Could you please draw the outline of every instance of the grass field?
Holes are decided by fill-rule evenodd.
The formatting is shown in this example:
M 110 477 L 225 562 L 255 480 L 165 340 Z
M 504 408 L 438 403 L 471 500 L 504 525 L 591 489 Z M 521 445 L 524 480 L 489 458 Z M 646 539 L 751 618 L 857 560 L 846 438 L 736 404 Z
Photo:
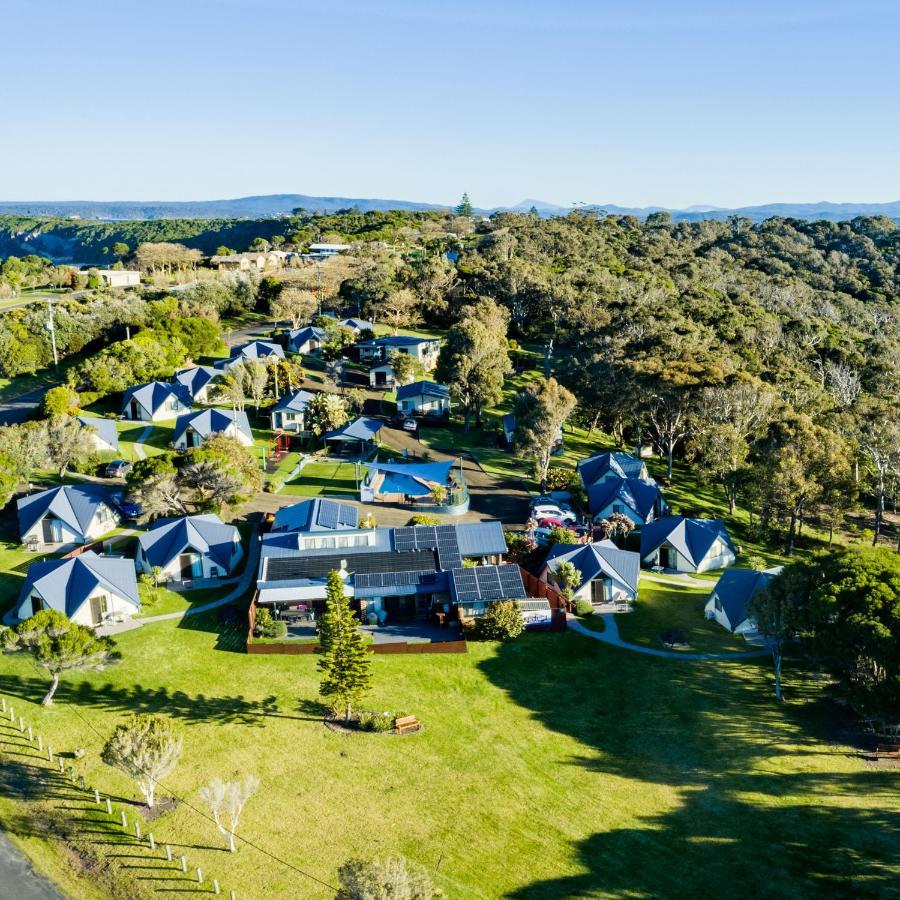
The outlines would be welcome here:
M 323 461 L 306 463 L 296 479 L 286 484 L 280 493 L 300 496 L 357 495 L 356 470 L 353 463 Z
M 870 769 L 832 737 L 836 714 L 818 688 L 787 670 L 787 703 L 773 701 L 768 659 L 723 663 L 658 660 L 611 648 L 571 633 L 531 635 L 509 645 L 471 644 L 468 655 L 375 657 L 373 709 L 413 712 L 426 726 L 417 736 L 339 735 L 324 730 L 316 704 L 316 657 L 249 656 L 232 651 L 241 635 L 218 632 L 213 615 L 149 625 L 119 637 L 124 660 L 106 672 L 66 677 L 53 708 L 38 707 L 46 680 L 22 659 L 8 658 L 0 684 L 29 722 L 59 749 L 88 751 L 77 767 L 91 783 L 124 799 L 136 796 L 132 783 L 97 758 L 105 736 L 131 710 L 160 712 L 176 721 L 185 736 L 184 756 L 164 787 L 199 807 L 198 790 L 208 778 L 250 771 L 259 774 L 263 787 L 245 811 L 240 831 L 255 843 L 327 883 L 347 856 L 400 852 L 428 867 L 448 897 L 668 896 L 887 896 L 900 876 L 900 771 Z M 40 864 L 58 868 L 59 853 L 96 860 L 90 883 L 113 885 L 120 895 L 141 898 L 166 890 L 192 889 L 189 881 L 100 821 L 104 816 L 54 790 L 26 795 L 20 789 L 16 804 L 0 804 L 0 826 L 15 838 L 27 839 Z M 228 855 L 212 824 L 184 803 L 152 823 L 157 839 L 180 845 L 190 862 L 243 898 L 332 895 L 330 891 L 246 845 Z M 2 744 L 5 781 L 26 777 L 9 733 Z M 35 839 L 52 822 L 52 838 Z M 77 882 L 63 885 L 81 897 Z
M 142 612 L 136 617 L 143 618 L 176 612 L 183 612 L 192 607 L 220 599 L 232 589 L 233 585 L 184 591 L 176 591 L 168 589 L 164 584 L 157 587 L 139 584 L 139 593 L 142 604 Z

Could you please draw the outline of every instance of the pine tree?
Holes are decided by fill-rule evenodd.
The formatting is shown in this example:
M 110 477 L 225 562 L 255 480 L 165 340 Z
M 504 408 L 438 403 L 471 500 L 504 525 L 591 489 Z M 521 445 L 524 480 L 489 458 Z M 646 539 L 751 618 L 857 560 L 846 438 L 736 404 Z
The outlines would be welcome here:
M 473 215 L 473 208 L 468 195 L 465 191 L 461 198 L 461 202 L 456 206 L 455 211 L 457 215 L 469 217 Z
M 320 694 L 334 699 L 336 706 L 343 708 L 345 720 L 349 721 L 353 706 L 368 692 L 371 681 L 371 661 L 354 613 L 345 594 L 343 583 L 337 571 L 331 571 L 328 576 L 326 591 L 326 611 L 320 620 L 319 639 L 322 656 L 317 663 L 321 673 Z

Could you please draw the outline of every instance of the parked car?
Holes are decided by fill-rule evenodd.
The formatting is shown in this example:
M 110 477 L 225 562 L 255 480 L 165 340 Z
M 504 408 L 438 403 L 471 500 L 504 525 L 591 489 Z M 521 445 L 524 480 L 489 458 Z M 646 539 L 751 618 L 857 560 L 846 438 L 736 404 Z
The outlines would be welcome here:
M 538 519 L 537 523 L 539 528 L 545 528 L 550 529 L 558 527 L 566 527 L 561 519 L 552 517 Z
M 574 512 L 570 509 L 564 509 L 557 505 L 546 503 L 542 503 L 537 505 L 532 505 L 531 510 L 531 517 L 537 520 L 548 518 L 558 519 L 563 522 L 570 522 L 574 523 L 576 519 Z
M 404 431 L 415 432 L 418 428 L 418 424 L 416 420 L 411 417 L 407 417 L 403 422 L 402 427 Z
M 142 507 L 140 503 L 128 501 L 122 492 L 116 492 L 111 495 L 110 499 L 113 505 L 123 518 L 130 519 L 138 519 L 142 513 Z
M 132 464 L 124 460 L 114 460 L 106 465 L 105 470 L 105 477 L 110 478 L 124 478 L 129 474 L 132 469 Z

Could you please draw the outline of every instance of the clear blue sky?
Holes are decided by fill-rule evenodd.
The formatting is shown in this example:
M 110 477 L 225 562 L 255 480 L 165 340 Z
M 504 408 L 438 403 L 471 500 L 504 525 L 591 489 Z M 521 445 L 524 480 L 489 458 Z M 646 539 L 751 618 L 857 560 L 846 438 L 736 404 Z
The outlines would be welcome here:
M 693 204 L 732 206 L 773 201 L 889 201 L 900 197 L 900 2 L 808 0 L 590 2 L 514 0 L 317 0 L 116 0 L 43 0 L 3 5 L 0 63 L 0 199 L 207 199 L 269 193 L 297 193 L 455 202 L 464 189 L 478 206 L 513 204 L 528 196 L 565 205 L 575 201 L 684 207 Z

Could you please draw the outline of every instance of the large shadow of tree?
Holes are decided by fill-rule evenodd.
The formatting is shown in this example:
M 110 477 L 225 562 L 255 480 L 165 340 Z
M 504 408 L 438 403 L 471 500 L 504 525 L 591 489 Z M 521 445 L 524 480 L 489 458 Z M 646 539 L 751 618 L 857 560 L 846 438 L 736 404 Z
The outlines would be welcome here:
M 634 782 L 634 809 L 603 808 L 604 784 L 598 784 L 598 820 L 604 827 L 576 846 L 583 873 L 527 885 L 510 896 L 523 899 L 599 896 L 662 897 L 811 897 L 823 895 L 900 896 L 900 770 L 862 769 L 846 760 L 852 751 L 828 744 L 837 711 L 798 680 L 790 685 L 793 702 L 779 705 L 769 693 L 768 660 L 719 663 L 650 659 L 569 634 L 533 635 L 501 646 L 496 655 L 480 664 L 487 676 L 549 728 L 578 739 L 585 752 L 568 763 L 610 778 Z M 823 771 L 822 756 L 835 758 L 834 771 Z

